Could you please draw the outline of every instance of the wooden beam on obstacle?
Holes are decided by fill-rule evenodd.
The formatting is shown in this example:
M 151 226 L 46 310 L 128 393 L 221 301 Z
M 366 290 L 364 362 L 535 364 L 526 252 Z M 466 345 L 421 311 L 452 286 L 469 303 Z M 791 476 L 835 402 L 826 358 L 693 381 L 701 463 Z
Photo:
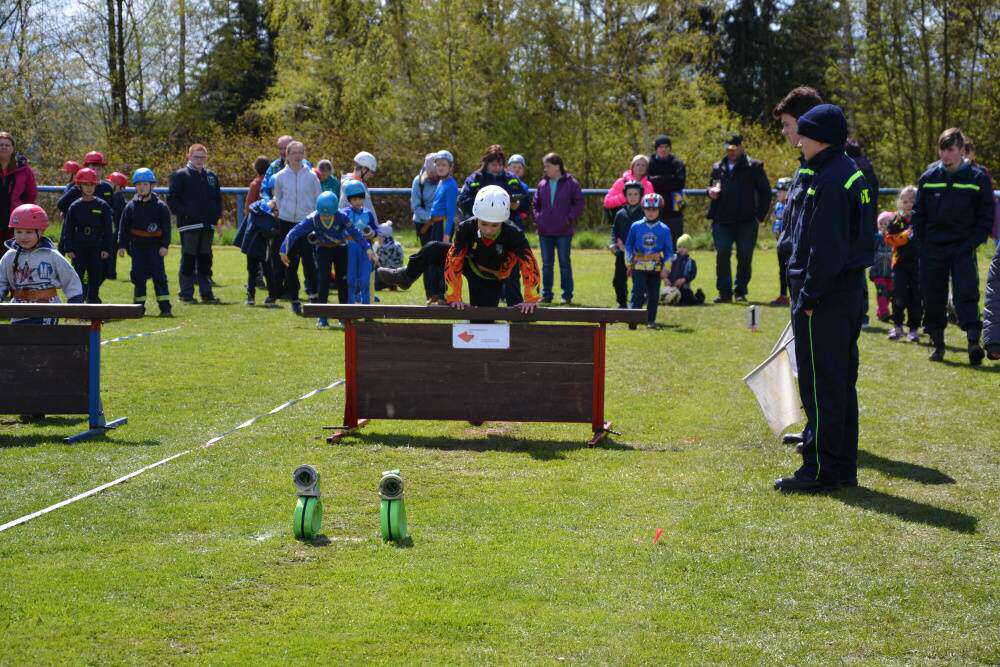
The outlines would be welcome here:
M 461 420 L 477 425 L 487 421 L 589 423 L 593 432 L 588 444 L 594 446 L 611 432 L 612 422 L 604 420 L 606 325 L 617 322 L 645 323 L 646 310 L 571 308 L 540 308 L 530 315 L 513 308 L 471 308 L 459 310 L 448 307 L 311 304 L 304 306 L 304 315 L 339 319 L 345 321 L 345 369 L 346 389 L 343 425 L 327 440 L 334 443 L 354 432 L 370 419 Z M 498 320 L 517 323 L 504 331 L 507 345 L 488 349 L 470 349 L 458 345 L 454 337 L 465 322 L 494 322 Z M 427 319 L 461 321 L 455 324 L 398 321 Z M 531 322 L 559 322 L 562 326 L 535 325 Z
M 324 317 L 345 320 L 359 319 L 426 320 L 498 320 L 516 322 L 628 323 L 641 324 L 646 322 L 646 309 L 617 309 L 561 307 L 557 308 L 539 307 L 531 314 L 526 314 L 515 308 L 489 308 L 479 307 L 460 310 L 446 306 L 390 305 L 373 304 L 303 304 L 303 314 L 307 317 Z
M 89 430 L 66 438 L 66 442 L 75 442 L 102 434 L 127 422 L 127 418 L 106 422 L 100 395 L 100 333 L 103 320 L 142 318 L 144 309 L 138 304 L 69 304 L 3 303 L 0 307 L 0 318 L 64 318 L 90 321 L 89 326 L 72 325 L 52 326 L 17 324 L 0 326 L 0 355 L 5 361 L 0 367 L 0 413 L 13 414 L 87 414 Z

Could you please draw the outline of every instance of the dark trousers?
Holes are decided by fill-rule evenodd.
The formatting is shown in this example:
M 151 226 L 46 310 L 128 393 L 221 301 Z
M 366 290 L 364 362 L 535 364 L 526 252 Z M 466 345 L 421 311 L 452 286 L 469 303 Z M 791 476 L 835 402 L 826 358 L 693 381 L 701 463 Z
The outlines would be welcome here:
M 933 253 L 923 252 L 920 257 L 920 290 L 924 308 L 924 328 L 935 345 L 943 344 L 944 332 L 947 322 L 948 281 L 952 280 L 952 295 L 959 326 L 965 331 L 969 341 L 978 341 L 982 330 L 979 308 L 979 279 L 975 250 L 953 251 L 936 249 Z
M 141 246 L 133 244 L 129 251 L 132 264 L 130 278 L 133 284 L 134 303 L 145 303 L 147 292 L 147 281 L 152 279 L 157 302 L 169 302 L 169 288 L 164 263 L 164 258 L 159 255 L 160 246 L 156 245 Z
M 746 296 L 748 292 L 748 285 L 751 279 L 753 253 L 757 242 L 758 226 L 755 221 L 744 222 L 724 223 L 712 222 L 712 230 L 716 253 L 717 290 L 720 296 L 727 298 L 733 295 Z M 731 263 L 732 248 L 735 244 L 737 260 L 735 287 L 732 280 Z
M 497 307 L 502 295 L 503 283 L 498 280 L 484 279 L 472 272 L 466 263 L 463 274 L 468 284 L 469 292 L 469 302 L 472 306 L 483 307 Z M 448 252 L 452 246 L 448 243 L 440 242 L 430 242 L 409 258 L 406 268 L 406 272 L 413 280 L 421 276 L 430 267 L 439 267 L 443 270 Z
M 923 310 L 919 287 L 919 272 L 917 260 L 900 262 L 892 269 L 893 278 L 892 303 L 892 317 L 894 325 L 898 327 L 902 326 L 904 321 L 904 315 L 907 316 L 907 327 L 916 328 L 921 325 Z
M 286 269 L 280 258 L 280 247 L 294 223 L 278 220 L 278 235 L 268 240 L 267 255 L 267 263 L 271 271 L 271 282 L 268 287 L 269 299 L 276 300 L 282 297 L 285 283 Z
M 641 308 L 645 299 L 647 314 L 647 323 L 651 324 L 655 322 L 659 301 L 659 292 L 661 283 L 660 272 L 656 271 L 633 271 L 633 285 L 631 305 L 633 309 Z
M 858 426 L 859 413 L 856 387 L 859 363 L 858 339 L 860 334 L 864 294 L 862 289 L 864 278 L 862 271 L 856 271 L 844 282 L 857 284 L 826 295 L 809 316 L 801 309 L 794 310 L 792 316 L 800 398 L 807 417 L 802 454 L 803 462 L 796 477 L 831 482 L 853 480 L 857 475 Z
M 100 303 L 99 290 L 104 278 L 104 272 L 106 261 L 100 257 L 102 248 L 98 246 L 75 248 L 72 265 L 83 283 L 86 296 L 86 302 L 95 304 Z
M 502 297 L 507 306 L 511 307 L 518 305 L 523 302 L 523 297 L 521 289 L 521 283 L 520 266 L 516 264 L 508 278 L 503 281 L 502 286 Z
M 787 270 L 788 264 L 791 254 L 791 250 L 783 251 L 779 246 L 777 253 L 779 272 L 780 295 L 785 297 L 788 293 L 788 285 Z
M 672 241 L 675 247 L 678 239 L 684 232 L 684 220 L 683 215 L 666 219 L 665 223 L 668 227 L 671 234 Z
M 620 308 L 624 308 L 628 307 L 628 297 L 627 268 L 625 262 L 625 256 L 623 251 L 615 251 L 615 268 L 612 283 L 615 293 L 617 303 Z
M 288 251 L 289 264 L 286 268 L 285 274 L 284 293 L 285 298 L 293 302 L 299 301 L 299 294 L 300 284 L 298 276 L 298 268 L 301 260 L 306 293 L 309 300 L 313 301 L 317 296 L 316 279 L 316 264 L 313 244 L 309 243 L 307 237 L 301 237 Z
M 423 272 L 423 281 L 426 298 L 443 298 L 445 290 L 444 275 L 443 268 L 436 266 L 430 266 Z M 438 220 L 430 226 L 427 233 L 423 234 L 419 234 L 419 230 L 422 225 L 418 224 L 417 230 L 421 246 L 431 242 L 443 242 L 443 221 Z
M 258 277 L 263 277 L 266 288 L 270 294 L 273 279 L 270 266 L 264 257 L 259 257 L 247 255 L 246 260 L 247 280 L 246 287 L 247 299 L 255 299 Z
M 212 241 L 214 234 L 214 229 L 201 229 L 181 232 L 181 245 L 182 253 L 179 274 L 180 297 L 185 298 L 193 298 L 195 281 L 197 280 L 200 295 L 205 298 L 213 295 L 210 281 L 212 273 Z
M 315 259 L 318 289 L 317 303 L 328 303 L 331 280 L 331 268 L 335 269 L 336 277 L 335 283 L 338 295 L 338 302 L 342 304 L 349 303 L 347 278 L 348 270 L 348 250 L 346 244 L 329 247 L 316 246 L 315 251 Z
M 116 229 L 113 236 L 111 253 L 106 261 L 105 268 L 105 279 L 117 279 L 117 258 L 118 246 L 117 239 L 119 234 L 117 229 Z

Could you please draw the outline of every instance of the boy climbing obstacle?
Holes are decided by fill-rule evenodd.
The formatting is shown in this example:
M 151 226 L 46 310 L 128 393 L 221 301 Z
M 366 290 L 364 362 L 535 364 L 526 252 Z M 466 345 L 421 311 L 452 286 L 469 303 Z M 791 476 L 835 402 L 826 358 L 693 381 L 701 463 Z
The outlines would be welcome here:
M 519 266 L 524 290 L 524 301 L 517 306 L 524 313 L 533 313 L 539 300 L 539 269 L 533 253 L 523 232 L 510 223 L 510 195 L 500 186 L 485 186 L 477 193 L 472 210 L 473 216 L 458 225 L 453 236 L 453 244 L 435 241 L 426 244 L 410 258 L 407 266 L 395 269 L 379 268 L 377 274 L 384 285 L 407 288 L 431 266 L 444 266 L 446 289 L 445 301 L 451 306 L 462 310 L 470 305 L 476 307 L 497 307 L 502 294 L 503 282 L 512 272 L 515 266 Z M 462 286 L 463 276 L 469 280 L 470 303 L 463 301 Z

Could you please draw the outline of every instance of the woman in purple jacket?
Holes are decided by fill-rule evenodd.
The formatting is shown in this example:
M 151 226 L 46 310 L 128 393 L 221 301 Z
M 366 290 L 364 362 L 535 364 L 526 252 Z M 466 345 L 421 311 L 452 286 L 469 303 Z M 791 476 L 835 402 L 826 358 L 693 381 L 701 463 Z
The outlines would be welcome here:
M 533 213 L 539 236 L 539 244 L 542 257 L 542 303 L 551 303 L 553 299 L 553 268 L 556 250 L 558 254 L 563 305 L 571 303 L 573 294 L 573 281 L 570 255 L 575 223 L 583 212 L 584 200 L 579 182 L 565 170 L 561 157 L 555 153 L 549 153 L 543 159 L 543 171 L 545 175 L 539 183 L 533 199 Z

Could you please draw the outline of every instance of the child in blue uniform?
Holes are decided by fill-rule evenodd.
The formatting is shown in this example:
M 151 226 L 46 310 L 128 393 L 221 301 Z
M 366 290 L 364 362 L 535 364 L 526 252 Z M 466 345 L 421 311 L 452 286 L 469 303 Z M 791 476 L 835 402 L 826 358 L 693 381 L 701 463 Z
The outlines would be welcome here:
M 776 188 L 776 202 L 774 210 L 774 219 L 772 225 L 772 233 L 777 243 L 780 239 L 784 225 L 783 219 L 789 192 L 792 184 L 792 178 L 785 177 L 777 179 Z M 771 302 L 771 306 L 787 306 L 790 302 L 788 295 L 787 272 L 787 266 L 790 255 L 790 246 L 784 246 L 779 242 L 777 248 L 777 255 L 779 270 L 779 296 Z
M 87 167 L 77 172 L 75 181 L 81 192 L 81 197 L 71 204 L 66 214 L 62 240 L 66 256 L 72 263 L 73 267 L 82 280 L 86 277 L 85 289 L 88 303 L 101 303 L 99 291 L 104 278 L 105 264 L 113 248 L 112 207 L 103 200 L 95 197 L 95 191 L 99 181 L 97 173 Z
M 660 281 L 668 277 L 668 264 L 674 253 L 669 227 L 659 219 L 664 202 L 661 195 L 653 193 L 645 195 L 642 199 L 644 219 L 633 223 L 629 231 L 625 245 L 626 262 L 628 267 L 628 274 L 633 280 L 631 308 L 641 308 L 644 299 L 647 305 L 647 328 L 654 329 L 659 298 Z M 635 329 L 637 325 L 631 324 L 630 328 Z
M 628 290 L 627 271 L 625 259 L 625 242 L 633 223 L 644 218 L 641 203 L 643 192 L 643 184 L 638 181 L 628 181 L 623 188 L 627 203 L 615 214 L 611 228 L 611 242 L 608 249 L 615 255 L 615 269 L 612 282 L 619 308 L 628 308 Z
M 128 252 L 132 260 L 131 278 L 134 288 L 134 303 L 142 304 L 145 311 L 146 283 L 151 278 L 162 317 L 171 317 L 168 282 L 163 261 L 169 250 L 171 235 L 170 213 L 166 204 L 152 191 L 156 181 L 154 173 L 148 167 L 135 170 L 132 179 L 136 189 L 136 195 L 125 207 L 121 218 L 118 243 L 118 254 L 121 258 Z
M 335 268 L 339 303 L 349 303 L 349 296 L 347 288 L 348 266 L 348 252 L 347 243 L 348 237 L 362 247 L 368 243 L 351 222 L 343 210 L 338 210 L 339 198 L 332 192 L 322 192 L 317 199 L 316 211 L 295 225 L 288 233 L 280 245 L 280 259 L 287 266 L 289 249 L 302 237 L 306 237 L 315 247 L 315 254 L 318 277 L 318 290 L 317 303 L 328 303 L 331 278 L 331 268 Z M 328 325 L 328 318 L 318 318 L 317 327 L 325 329 Z M 367 251 L 374 256 L 369 244 Z

